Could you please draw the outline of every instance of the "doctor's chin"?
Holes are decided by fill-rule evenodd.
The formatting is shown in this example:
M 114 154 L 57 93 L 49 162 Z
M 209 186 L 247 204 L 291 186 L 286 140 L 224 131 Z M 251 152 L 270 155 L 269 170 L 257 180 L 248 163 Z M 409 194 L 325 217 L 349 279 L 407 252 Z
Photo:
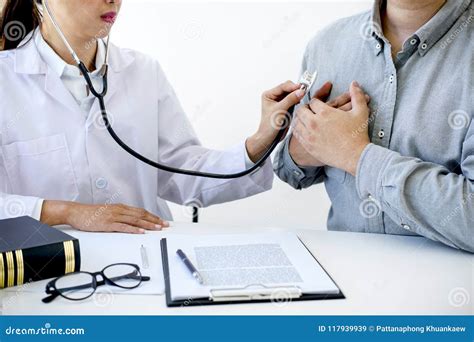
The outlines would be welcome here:
M 0 0 L 0 340 L 169 341 L 292 341 L 474 341 L 474 4 L 472 0 L 352 0 L 296 2 L 182 2 L 99 0 Z

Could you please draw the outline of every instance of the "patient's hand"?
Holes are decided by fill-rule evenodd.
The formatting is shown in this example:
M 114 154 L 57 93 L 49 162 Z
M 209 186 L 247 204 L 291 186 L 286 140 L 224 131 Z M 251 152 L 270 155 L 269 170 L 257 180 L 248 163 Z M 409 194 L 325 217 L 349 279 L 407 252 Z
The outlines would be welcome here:
M 370 141 L 368 133 L 368 127 L 370 112 L 367 102 L 367 98 L 361 87 L 355 81 L 351 83 L 350 92 L 353 109 L 348 112 L 329 106 L 318 99 L 313 99 L 308 106 L 300 106 L 296 112 L 296 122 L 292 134 L 305 150 L 315 158 L 321 161 L 326 165 L 343 170 L 355 176 L 357 171 L 357 167 L 360 157 Z
M 317 167 L 324 166 L 324 164 L 307 151 L 295 137 L 291 136 L 289 144 L 289 152 L 294 162 L 299 166 L 303 167 L 308 166 Z M 347 92 L 326 103 L 327 105 L 347 112 L 352 110 L 352 104 L 350 94 L 351 93 Z M 326 82 L 314 95 L 313 97 L 321 101 L 326 101 L 330 94 L 332 89 L 332 85 L 330 82 Z M 370 96 L 365 95 L 368 104 L 370 101 Z M 295 116 L 295 124 L 297 119 Z

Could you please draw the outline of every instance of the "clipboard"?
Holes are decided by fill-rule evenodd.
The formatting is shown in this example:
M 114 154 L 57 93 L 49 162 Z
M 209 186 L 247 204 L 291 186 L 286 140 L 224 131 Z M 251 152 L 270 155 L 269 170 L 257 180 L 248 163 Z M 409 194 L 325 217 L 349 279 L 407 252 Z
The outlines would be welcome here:
M 249 285 L 243 288 L 234 288 L 210 290 L 209 297 L 197 298 L 189 298 L 185 300 L 173 300 L 171 294 L 171 289 L 169 263 L 168 254 L 167 239 L 163 238 L 160 242 L 162 257 L 162 262 L 165 286 L 165 291 L 166 305 L 169 307 L 182 307 L 204 305 L 237 304 L 250 303 L 273 302 L 277 303 L 281 302 L 313 300 L 346 299 L 339 287 L 301 240 L 300 241 L 305 248 L 339 289 L 339 293 L 331 293 L 305 294 L 296 286 L 271 287 L 260 284 Z

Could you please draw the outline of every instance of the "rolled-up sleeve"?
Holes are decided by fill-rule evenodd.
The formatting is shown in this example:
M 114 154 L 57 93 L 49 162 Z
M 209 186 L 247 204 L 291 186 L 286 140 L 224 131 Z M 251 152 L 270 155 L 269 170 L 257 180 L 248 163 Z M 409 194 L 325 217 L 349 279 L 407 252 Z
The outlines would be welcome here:
M 357 191 L 361 199 L 369 198 L 376 202 L 389 217 L 403 228 L 436 241 L 474 253 L 474 132 L 472 126 L 464 144 L 461 166 L 462 173 L 458 174 L 450 171 L 446 167 L 432 163 L 423 161 L 417 158 L 403 156 L 396 152 L 374 144 L 369 144 L 362 153 L 357 169 L 356 180 Z

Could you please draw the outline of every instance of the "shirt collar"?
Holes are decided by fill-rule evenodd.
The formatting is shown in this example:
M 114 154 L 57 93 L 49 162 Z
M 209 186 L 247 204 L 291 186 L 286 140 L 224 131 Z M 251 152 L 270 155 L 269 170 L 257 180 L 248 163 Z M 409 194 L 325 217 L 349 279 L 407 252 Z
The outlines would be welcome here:
M 38 50 L 40 56 L 43 60 L 59 77 L 66 76 L 74 77 L 75 76 L 80 76 L 80 72 L 78 68 L 74 65 L 67 64 L 48 44 L 43 37 L 38 27 L 33 34 L 34 36 L 34 40 Z M 104 44 L 102 40 L 98 40 L 98 46 L 95 63 L 96 69 L 95 71 L 91 73 L 93 77 L 94 76 L 98 75 L 101 68 L 105 60 L 105 48 Z
M 448 0 L 440 9 L 428 22 L 415 32 L 412 36 L 408 38 L 405 44 L 409 44 L 413 45 L 415 41 L 418 46 L 419 55 L 424 56 L 430 49 L 434 45 L 439 41 L 466 10 L 472 4 L 472 0 Z M 384 5 L 386 0 L 375 0 L 370 17 L 370 23 L 371 35 L 379 41 L 374 46 L 374 51 L 377 56 L 381 52 L 386 39 L 383 34 L 381 18 L 380 13 Z
M 31 30 L 20 43 L 19 47 L 14 50 L 14 70 L 16 73 L 27 74 L 43 74 L 47 73 L 48 69 L 47 65 L 41 56 L 40 56 L 38 48 L 33 36 L 36 32 L 36 30 Z M 128 49 L 121 49 L 117 47 L 112 43 L 110 43 L 109 60 L 109 72 L 120 73 L 134 63 L 135 59 L 135 52 Z M 50 67 L 49 70 L 53 71 Z
M 386 39 L 384 38 L 381 17 L 381 10 L 385 0 L 375 0 L 372 9 L 371 14 L 369 20 L 370 20 L 367 27 L 369 28 L 369 36 L 373 37 L 375 41 L 373 45 L 374 54 L 377 55 L 381 53 L 385 44 Z
M 447 0 L 443 7 L 424 25 L 414 34 L 420 40 L 419 51 L 420 55 L 423 56 L 428 52 L 430 48 L 438 42 L 448 31 L 472 3 L 472 0 L 465 0 L 461 1 L 457 0 Z

